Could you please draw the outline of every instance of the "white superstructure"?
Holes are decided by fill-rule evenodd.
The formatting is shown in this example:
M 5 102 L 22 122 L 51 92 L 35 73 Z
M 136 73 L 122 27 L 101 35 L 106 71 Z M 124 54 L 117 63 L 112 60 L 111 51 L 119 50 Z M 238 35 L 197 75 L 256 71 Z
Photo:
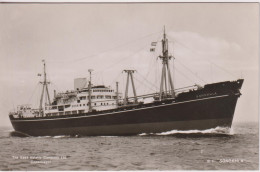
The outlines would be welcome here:
M 89 92 L 88 88 L 84 88 L 80 90 L 68 91 L 64 93 L 58 93 L 54 98 L 52 105 L 45 106 L 44 113 L 44 115 L 49 116 L 64 115 L 79 114 L 89 112 Z M 92 110 L 99 111 L 111 109 L 113 109 L 117 107 L 116 100 L 117 102 L 117 95 L 115 91 L 111 88 L 110 87 L 106 87 L 103 85 L 99 85 L 97 86 L 92 86 L 91 91 L 91 102 Z M 120 93 L 118 99 L 122 99 L 121 95 Z

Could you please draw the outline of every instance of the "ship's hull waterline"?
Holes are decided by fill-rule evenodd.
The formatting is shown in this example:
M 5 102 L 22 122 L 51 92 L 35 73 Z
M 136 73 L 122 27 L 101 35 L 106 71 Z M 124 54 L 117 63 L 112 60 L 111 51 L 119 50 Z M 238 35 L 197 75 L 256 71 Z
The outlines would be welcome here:
M 154 106 L 115 112 L 91 115 L 85 115 L 74 117 L 62 117 L 50 119 L 17 119 L 11 118 L 11 122 L 15 130 L 33 136 L 43 136 L 66 135 L 77 135 L 94 136 L 99 135 L 104 136 L 131 135 L 135 135 L 143 133 L 159 133 L 174 130 L 201 130 L 219 127 L 231 127 L 237 100 L 240 95 L 229 94 L 231 95 L 221 95 L 179 102 L 173 102 L 169 104 L 163 104 Z

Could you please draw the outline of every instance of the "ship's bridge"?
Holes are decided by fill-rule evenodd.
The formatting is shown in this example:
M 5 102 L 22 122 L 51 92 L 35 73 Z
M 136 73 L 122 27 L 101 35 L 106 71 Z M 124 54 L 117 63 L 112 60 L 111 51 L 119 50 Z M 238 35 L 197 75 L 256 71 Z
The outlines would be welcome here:
M 58 93 L 54 100 L 55 103 L 49 106 L 45 106 L 45 114 L 48 115 L 52 116 L 59 115 L 68 115 L 77 113 L 77 114 L 81 113 L 85 113 L 89 111 L 89 89 L 87 88 L 81 88 L 83 89 L 78 89 L 74 91 L 68 91 L 64 93 Z M 113 109 L 117 107 L 116 100 L 117 102 L 117 94 L 114 89 L 110 88 L 112 87 L 107 87 L 103 85 L 98 85 L 96 86 L 92 86 L 91 89 L 91 105 L 93 110 L 100 111 L 104 110 Z M 122 99 L 122 95 L 120 92 L 118 95 L 118 100 Z

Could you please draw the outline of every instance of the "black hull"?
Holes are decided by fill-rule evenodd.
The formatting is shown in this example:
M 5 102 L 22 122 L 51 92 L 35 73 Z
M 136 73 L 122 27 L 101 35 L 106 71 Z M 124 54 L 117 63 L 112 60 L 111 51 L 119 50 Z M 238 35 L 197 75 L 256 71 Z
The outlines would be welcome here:
M 240 92 L 235 94 L 225 94 L 212 96 L 210 97 L 179 101 L 176 102 L 155 104 L 152 106 L 114 112 L 90 114 L 83 114 L 79 116 L 69 117 L 61 116 L 57 118 L 53 118 L 39 119 L 35 118 L 29 119 L 15 119 L 10 116 L 11 122 L 15 130 L 33 136 L 73 135 L 85 135 L 89 136 L 104 135 L 134 135 L 144 133 L 158 133 L 173 130 L 191 130 L 195 129 L 202 130 L 211 128 L 215 128 L 219 126 L 224 127 L 231 127 L 234 113 L 238 97 L 240 96 Z

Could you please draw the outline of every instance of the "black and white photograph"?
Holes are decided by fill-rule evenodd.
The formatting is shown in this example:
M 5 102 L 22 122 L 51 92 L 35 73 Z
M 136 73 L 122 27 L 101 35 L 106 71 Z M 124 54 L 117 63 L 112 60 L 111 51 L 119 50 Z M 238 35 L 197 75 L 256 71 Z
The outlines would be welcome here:
M 8 2 L 0 1 L 0 145 L 0 171 L 152 171 L 201 170 L 259 170 L 259 2 L 130 2 Z

